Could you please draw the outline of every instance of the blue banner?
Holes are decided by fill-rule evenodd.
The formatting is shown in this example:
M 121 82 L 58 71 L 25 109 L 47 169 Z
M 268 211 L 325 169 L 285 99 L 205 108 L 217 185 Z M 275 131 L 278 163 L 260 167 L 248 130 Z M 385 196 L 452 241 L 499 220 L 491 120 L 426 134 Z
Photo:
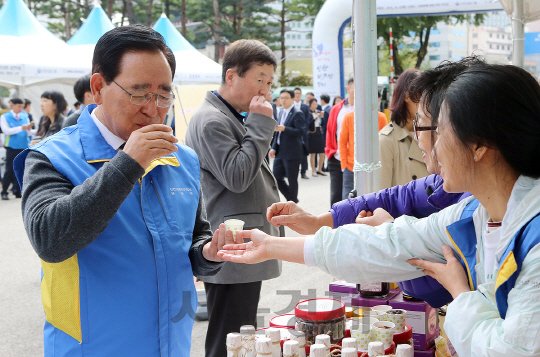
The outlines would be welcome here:
M 540 54 L 540 32 L 536 32 L 532 33 L 525 33 L 525 55 L 536 54 Z

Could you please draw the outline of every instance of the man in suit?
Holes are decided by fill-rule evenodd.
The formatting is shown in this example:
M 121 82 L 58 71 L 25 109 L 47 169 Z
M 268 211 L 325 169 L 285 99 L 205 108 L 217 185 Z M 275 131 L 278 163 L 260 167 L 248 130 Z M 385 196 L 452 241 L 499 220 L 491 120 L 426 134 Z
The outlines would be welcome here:
M 280 98 L 283 108 L 279 115 L 279 119 L 273 145 L 269 154 L 271 158 L 275 158 L 274 162 L 273 171 L 277 181 L 279 189 L 288 201 L 298 202 L 298 180 L 299 166 L 303 156 L 302 147 L 304 130 L 306 126 L 304 118 L 302 113 L 296 110 L 293 104 L 294 91 L 283 89 L 280 94 Z M 287 176 L 288 184 L 283 180 Z
M 308 166 L 308 162 L 307 158 L 309 155 L 309 137 L 308 126 L 311 116 L 311 112 L 308 104 L 302 103 L 302 91 L 298 86 L 294 90 L 294 106 L 296 110 L 302 112 L 304 117 L 305 125 L 305 130 L 303 136 L 303 155 L 301 161 L 301 179 L 309 179 L 306 173 Z
M 271 235 L 279 235 L 279 230 L 266 220 L 266 209 L 273 203 L 279 201 L 277 183 L 264 157 L 268 151 L 276 126 L 272 107 L 264 98 L 270 90 L 277 62 L 273 52 L 258 40 L 240 40 L 231 44 L 224 54 L 222 84 L 216 91 L 207 92 L 205 99 L 191 119 L 186 134 L 186 144 L 195 150 L 199 158 L 201 170 L 201 182 L 211 227 L 214 231 L 226 219 L 239 219 L 245 222 L 244 229 L 257 228 Z M 239 331 L 241 325 L 255 325 L 262 281 L 278 277 L 281 273 L 281 263 L 275 260 L 251 266 L 241 264 L 226 263 L 218 274 L 212 277 L 200 277 L 205 285 L 209 318 L 205 348 L 207 357 L 226 357 L 226 334 Z M 250 112 L 246 120 L 240 112 Z

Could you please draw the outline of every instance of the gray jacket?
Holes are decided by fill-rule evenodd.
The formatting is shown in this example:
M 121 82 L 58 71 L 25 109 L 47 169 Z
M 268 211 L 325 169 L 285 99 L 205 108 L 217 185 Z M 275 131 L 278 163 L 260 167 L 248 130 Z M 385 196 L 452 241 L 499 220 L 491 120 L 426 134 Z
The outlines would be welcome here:
M 216 230 L 221 223 L 228 219 L 239 219 L 245 222 L 245 229 L 257 228 L 276 237 L 280 231 L 266 220 L 266 210 L 271 204 L 279 201 L 277 183 L 265 159 L 276 125 L 275 119 L 258 114 L 251 113 L 243 127 L 223 102 L 211 92 L 207 92 L 205 99 L 191 119 L 186 134 L 186 142 L 198 155 L 201 167 L 201 183 L 211 229 Z M 281 261 L 271 260 L 255 265 L 236 264 L 227 262 L 216 276 L 199 277 L 205 282 L 223 284 L 247 283 L 275 278 L 281 274 Z

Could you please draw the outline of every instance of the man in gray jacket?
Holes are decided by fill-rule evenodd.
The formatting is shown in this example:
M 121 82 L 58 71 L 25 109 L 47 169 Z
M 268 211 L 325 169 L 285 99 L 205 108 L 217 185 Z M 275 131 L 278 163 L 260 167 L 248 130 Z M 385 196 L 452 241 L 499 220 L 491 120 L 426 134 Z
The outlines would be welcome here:
M 265 158 L 276 126 L 271 105 L 264 99 L 270 89 L 277 64 L 275 56 L 267 46 L 257 40 L 239 40 L 230 45 L 224 55 L 222 83 L 218 90 L 207 93 L 204 101 L 190 120 L 185 143 L 196 151 L 200 161 L 201 171 L 201 182 L 211 228 L 216 230 L 220 223 L 228 219 L 239 219 L 245 222 L 244 229 L 258 228 L 269 234 L 279 235 L 278 229 L 269 224 L 265 217 L 267 207 L 279 200 L 277 184 Z M 212 277 L 200 277 L 205 283 L 208 304 L 209 322 L 205 347 L 207 357 L 226 357 L 226 334 L 232 332 L 238 332 L 241 325 L 255 325 L 262 280 L 278 277 L 281 272 L 281 262 L 273 260 L 250 267 L 243 264 L 226 263 L 218 274 Z M 245 119 L 241 112 L 249 112 L 249 118 Z

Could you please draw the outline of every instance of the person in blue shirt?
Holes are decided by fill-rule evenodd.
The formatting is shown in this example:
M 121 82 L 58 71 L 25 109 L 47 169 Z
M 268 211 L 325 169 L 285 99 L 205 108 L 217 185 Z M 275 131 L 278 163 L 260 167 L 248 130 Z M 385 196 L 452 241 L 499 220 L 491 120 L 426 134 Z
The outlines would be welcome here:
M 33 125 L 29 120 L 28 114 L 23 111 L 24 105 L 24 101 L 19 98 L 11 98 L 10 105 L 11 110 L 0 117 L 0 126 L 6 137 L 4 145 L 6 149 L 6 156 L 5 163 L 6 167 L 4 176 L 2 180 L 2 189 L 1 196 L 2 200 L 8 200 L 8 189 L 12 185 L 12 191 L 16 198 L 21 198 L 21 191 L 13 170 L 13 161 L 17 155 L 29 146 L 30 141 L 31 129 Z

